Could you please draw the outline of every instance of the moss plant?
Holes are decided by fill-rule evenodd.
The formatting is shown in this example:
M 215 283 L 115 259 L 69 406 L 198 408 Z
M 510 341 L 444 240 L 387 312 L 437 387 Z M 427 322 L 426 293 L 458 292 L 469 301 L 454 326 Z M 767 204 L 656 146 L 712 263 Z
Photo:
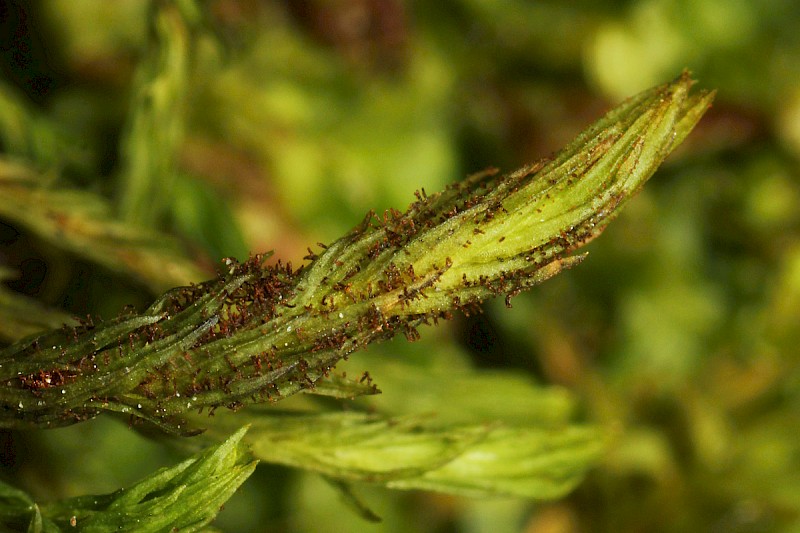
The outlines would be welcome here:
M 213 519 L 218 508 L 252 472 L 255 464 L 240 443 L 249 442 L 254 458 L 319 472 L 344 487 L 347 481 L 365 481 L 401 489 L 415 488 L 469 495 L 507 495 L 544 499 L 560 497 L 577 484 L 602 451 L 603 429 L 564 423 L 534 428 L 492 424 L 440 424 L 425 418 L 334 411 L 280 412 L 272 405 L 300 391 L 346 398 L 379 392 L 369 379 L 349 379 L 333 372 L 338 362 L 366 346 L 401 334 L 415 341 L 418 326 L 434 324 L 459 312 L 472 313 L 486 298 L 503 297 L 508 305 L 515 295 L 581 262 L 586 256 L 574 252 L 599 235 L 624 204 L 688 134 L 712 102 L 713 92 L 690 92 L 693 82 L 686 72 L 672 82 L 650 89 L 620 104 L 553 157 L 502 176 L 487 170 L 435 194 L 420 190 L 406 211 L 370 212 L 359 226 L 331 244 L 308 250 L 307 262 L 298 267 L 279 261 L 267 265 L 267 254 L 254 255 L 248 261 L 224 260 L 216 279 L 167 291 L 142 313 L 128 311 L 109 321 L 84 320 L 29 336 L 0 350 L 0 428 L 41 430 L 78 423 L 108 412 L 187 438 L 208 429 L 199 441 L 211 447 L 178 466 L 160 471 L 118 493 L 39 504 L 12 486 L 0 484 L 0 518 L 7 527 L 32 531 L 81 531 L 196 529 Z M 0 214 L 64 248 L 93 250 L 98 261 L 113 265 L 124 253 L 125 267 L 151 280 L 164 270 L 157 255 L 149 256 L 147 231 L 140 239 L 103 209 L 80 210 L 91 199 L 77 191 L 42 189 L 32 168 L 3 159 L 0 166 Z M 231 416 L 208 418 L 219 407 L 241 412 Z M 42 328 L 55 318 L 42 314 Z

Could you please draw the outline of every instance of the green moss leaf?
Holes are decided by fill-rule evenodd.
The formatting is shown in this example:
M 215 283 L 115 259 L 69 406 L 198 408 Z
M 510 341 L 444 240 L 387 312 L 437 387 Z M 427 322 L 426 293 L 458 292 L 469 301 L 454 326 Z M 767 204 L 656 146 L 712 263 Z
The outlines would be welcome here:
M 222 506 L 255 469 L 256 462 L 251 460 L 241 440 L 247 429 L 243 427 L 223 442 L 175 466 L 159 470 L 136 484 L 111 494 L 99 496 L 85 496 L 41 505 L 42 515 L 64 531 L 74 530 L 85 532 L 131 531 L 141 532 L 182 531 L 199 531 L 214 519 Z
M 414 416 L 392 417 L 354 412 L 332 413 L 279 413 L 264 410 L 242 414 L 253 425 L 248 437 L 255 456 L 264 461 L 300 468 L 343 481 L 373 483 L 396 489 L 422 489 L 475 497 L 506 496 L 540 499 L 558 498 L 571 490 L 598 459 L 604 447 L 603 435 L 594 428 L 568 425 L 549 429 L 517 427 L 512 428 L 496 424 L 444 424 L 432 417 Z M 234 417 L 219 417 L 211 432 L 223 430 Z
M 596 463 L 603 449 L 602 435 L 594 428 L 574 426 L 548 430 L 522 428 L 497 428 L 489 432 L 486 437 L 446 464 L 418 476 L 388 481 L 387 487 L 401 489 L 422 489 L 476 497 L 491 496 L 512 496 L 539 499 L 552 499 L 564 496 L 582 480 L 588 468 Z

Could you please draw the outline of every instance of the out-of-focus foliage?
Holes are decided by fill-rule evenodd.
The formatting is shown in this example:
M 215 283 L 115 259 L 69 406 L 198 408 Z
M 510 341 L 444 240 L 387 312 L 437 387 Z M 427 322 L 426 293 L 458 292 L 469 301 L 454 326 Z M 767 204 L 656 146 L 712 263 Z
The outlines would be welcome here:
M 0 158 L 0 193 L 4 200 L 0 208 L 0 216 L 14 224 L 31 232 L 54 248 L 69 251 L 115 270 L 123 272 L 128 276 L 143 283 L 153 291 L 161 291 L 190 282 L 201 281 L 210 274 L 187 257 L 170 236 L 125 224 L 113 218 L 108 202 L 91 193 L 49 184 L 45 177 L 23 164 Z
M 371 527 L 342 506 L 338 492 L 317 478 L 273 469 L 258 471 L 221 513 L 219 526 L 232 531 L 443 531 L 793 531 L 800 521 L 800 444 L 797 439 L 800 327 L 800 24 L 793 1 L 494 2 L 489 0 L 296 2 L 212 1 L 199 27 L 214 28 L 194 45 L 181 106 L 185 111 L 171 185 L 159 199 L 158 230 L 179 236 L 193 256 L 241 256 L 248 250 L 276 249 L 276 256 L 299 261 L 309 243 L 330 241 L 358 222 L 368 208 L 405 207 L 418 187 L 436 191 L 457 177 L 494 165 L 509 169 L 555 151 L 615 101 L 690 68 L 704 86 L 719 89 L 715 106 L 686 144 L 590 250 L 587 261 L 516 300 L 512 311 L 495 302 L 480 315 L 458 320 L 412 344 L 393 341 L 347 362 L 353 377 L 368 369 L 383 393 L 357 402 L 389 415 L 440 410 L 443 421 L 460 421 L 459 401 L 481 418 L 520 422 L 526 411 L 509 394 L 524 378 L 559 387 L 555 405 L 575 405 L 586 421 L 609 428 L 612 438 L 602 466 L 570 496 L 556 503 L 490 502 L 355 487 L 384 522 Z M 5 152 L 34 177 L 60 176 L 52 191 L 69 188 L 117 203 L 126 159 L 116 151 L 125 134 L 138 66 L 148 55 L 148 1 L 8 2 L 4 13 L 3 84 L 0 141 Z M 148 303 L 129 273 L 83 254 L 63 238 L 57 243 L 3 214 L 0 236 L 6 287 L 76 315 L 116 312 L 125 302 Z M 70 428 L 42 434 L 4 434 L 3 467 L 28 490 L 54 498 L 98 492 L 89 475 L 73 482 L 70 465 L 84 464 L 81 431 Z M 509 386 L 493 399 L 469 386 L 491 365 L 490 381 L 513 373 Z M 425 376 L 412 404 L 402 380 L 415 373 Z M 126 442 L 99 443 L 92 455 L 111 457 Z M 458 379 L 435 378 L 442 360 L 463 372 Z M 132 459 L 126 484 L 142 477 Z M 58 456 L 58 449 L 76 450 L 73 457 Z M 538 402 L 529 415 L 541 421 Z
M 66 323 L 71 324 L 72 320 L 69 315 L 58 310 L 46 307 L 34 299 L 19 294 L 8 289 L 4 286 L 0 286 L 0 339 L 4 342 L 10 342 L 48 329 L 57 328 Z M 5 281 L 13 277 L 14 273 L 6 270 L 0 264 L 0 281 Z

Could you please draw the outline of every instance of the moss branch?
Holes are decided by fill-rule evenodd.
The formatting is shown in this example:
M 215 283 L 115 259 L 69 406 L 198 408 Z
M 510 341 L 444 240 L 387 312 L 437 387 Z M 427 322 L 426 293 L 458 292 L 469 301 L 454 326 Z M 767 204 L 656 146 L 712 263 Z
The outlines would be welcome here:
M 298 269 L 280 262 L 267 266 L 263 254 L 240 264 L 228 258 L 217 280 L 169 291 L 143 313 L 126 315 L 107 323 L 84 323 L 19 342 L 0 353 L 0 427 L 54 427 L 90 418 L 103 411 L 117 411 L 154 422 L 171 431 L 187 432 L 181 416 L 192 411 L 278 400 L 299 391 L 311 390 L 341 359 L 371 343 L 402 334 L 414 341 L 418 326 L 449 318 L 454 311 L 470 312 L 485 299 L 502 294 L 506 299 L 580 262 L 584 256 L 572 253 L 601 233 L 612 218 L 694 126 L 713 100 L 713 92 L 690 93 L 693 80 L 685 73 L 671 83 L 650 89 L 618 106 L 552 158 L 504 175 L 485 171 L 434 195 L 420 191 L 406 213 L 392 210 L 378 217 L 373 213 L 347 235 L 316 253 L 309 249 L 308 264 Z

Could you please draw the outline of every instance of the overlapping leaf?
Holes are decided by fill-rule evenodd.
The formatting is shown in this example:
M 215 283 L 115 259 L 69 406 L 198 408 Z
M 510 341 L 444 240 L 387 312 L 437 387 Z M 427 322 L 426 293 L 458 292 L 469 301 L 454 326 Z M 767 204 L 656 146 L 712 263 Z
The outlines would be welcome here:
M 443 424 L 434 417 L 414 415 L 391 417 L 355 412 L 333 413 L 278 413 L 267 410 L 255 410 L 241 415 L 253 425 L 248 436 L 255 456 L 264 461 L 295 467 L 341 480 L 372 483 L 399 489 L 422 489 L 476 497 L 505 496 L 539 499 L 550 499 L 563 496 L 581 480 L 587 469 L 596 462 L 604 446 L 604 436 L 595 428 L 577 425 L 546 428 L 526 427 L 512 428 L 498 424 Z M 224 431 L 228 425 L 236 423 L 237 417 L 229 415 L 215 421 L 214 431 Z

